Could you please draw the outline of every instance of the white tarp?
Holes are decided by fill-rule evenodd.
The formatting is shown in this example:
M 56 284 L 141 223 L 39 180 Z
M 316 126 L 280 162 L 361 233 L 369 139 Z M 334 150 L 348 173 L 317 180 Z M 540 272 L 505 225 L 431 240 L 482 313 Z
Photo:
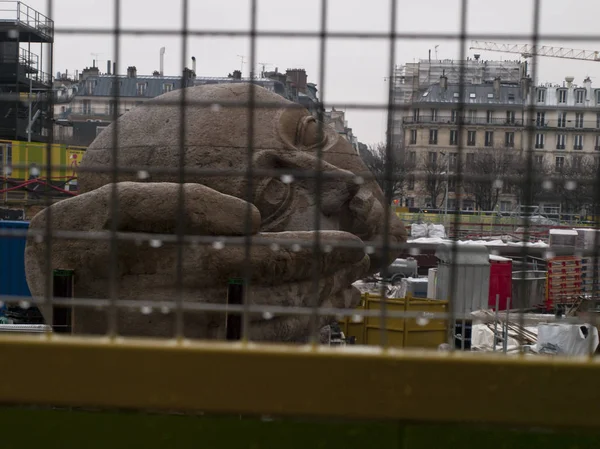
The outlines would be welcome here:
M 428 237 L 428 229 L 427 224 L 412 223 L 411 228 L 411 237 L 414 238 L 424 238 Z
M 485 324 L 473 324 L 471 332 L 471 349 L 477 351 L 493 351 L 494 347 L 494 332 Z M 519 349 L 519 344 L 517 340 L 509 336 L 507 344 L 507 352 L 515 351 Z M 502 343 L 496 345 L 496 351 L 502 351 L 503 347 Z M 498 333 L 502 334 L 502 323 L 498 323 Z
M 428 237 L 433 238 L 445 238 L 446 236 L 445 229 L 443 225 L 439 225 L 433 224 L 429 223 L 431 224 L 428 224 Z
M 597 328 L 586 324 L 579 325 L 575 324 L 549 323 L 538 325 L 538 339 L 534 349 L 537 353 L 569 355 L 573 356 L 588 355 L 596 351 L 599 343 L 599 337 Z
M 413 223 L 411 226 L 411 237 L 414 239 L 424 238 L 443 239 L 446 237 L 445 229 L 443 225 L 438 225 L 430 223 L 426 224 Z

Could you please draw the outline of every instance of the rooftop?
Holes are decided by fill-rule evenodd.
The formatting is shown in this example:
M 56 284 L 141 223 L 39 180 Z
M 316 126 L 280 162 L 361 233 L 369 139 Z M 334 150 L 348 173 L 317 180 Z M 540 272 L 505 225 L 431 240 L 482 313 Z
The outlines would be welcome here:
M 463 99 L 460 98 L 460 84 L 448 84 L 447 89 L 443 89 L 441 85 L 437 83 L 418 93 L 414 103 L 457 103 L 464 102 L 465 104 L 472 103 L 507 104 L 523 104 L 525 100 L 522 95 L 522 89 L 519 85 L 511 84 L 501 84 L 497 94 L 493 84 L 468 84 L 463 87 Z

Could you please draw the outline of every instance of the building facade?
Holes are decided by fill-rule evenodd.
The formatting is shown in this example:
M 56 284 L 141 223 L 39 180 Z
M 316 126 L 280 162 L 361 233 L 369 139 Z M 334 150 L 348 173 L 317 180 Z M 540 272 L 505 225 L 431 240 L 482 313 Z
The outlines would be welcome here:
M 421 79 L 417 89 L 400 89 L 396 98 L 399 111 L 394 121 L 393 142 L 402 149 L 406 162 L 413 172 L 407 178 L 406 197 L 402 199 L 404 206 L 456 210 L 492 210 L 511 211 L 521 206 L 519 187 L 501 181 L 502 177 L 518 173 L 527 176 L 523 171 L 526 151 L 532 148 L 534 169 L 540 177 L 582 171 L 593 172 L 600 162 L 600 89 L 593 88 L 590 78 L 585 79 L 581 85 L 575 85 L 571 76 L 562 85 L 554 84 L 532 86 L 525 67 L 513 67 L 507 71 L 505 62 L 502 70 L 498 69 L 485 76 L 470 76 L 461 89 L 456 76 L 450 77 L 445 70 L 438 67 L 432 72 L 441 73 L 435 82 Z M 544 212 L 553 213 L 570 208 L 556 191 L 550 190 L 536 194 L 534 201 Z M 469 176 L 496 177 L 500 180 L 478 183 L 465 181 L 458 193 L 455 176 L 458 169 L 458 148 L 462 151 L 461 171 L 466 181 Z M 515 74 L 506 80 L 501 78 L 502 71 Z M 500 68 L 500 63 L 488 64 Z M 461 204 L 456 201 L 460 192 Z M 462 124 L 459 136 L 459 120 Z M 476 63 L 467 61 L 472 67 Z
M 348 122 L 345 117 L 345 111 L 339 111 L 334 108 L 330 111 L 325 111 L 324 114 L 323 120 L 325 124 L 333 128 L 338 134 L 351 143 L 356 152 L 358 153 L 358 141 L 357 137 L 353 133 L 352 128 L 348 127 Z
M 77 80 L 62 79 L 55 82 L 55 140 L 66 144 L 87 146 L 110 124 L 115 116 L 120 116 L 146 101 L 173 90 L 200 85 L 252 82 L 276 93 L 291 101 L 302 104 L 313 114 L 317 113 L 318 101 L 316 84 L 307 82 L 305 69 L 290 69 L 283 73 L 276 71 L 263 73 L 261 78 L 242 78 L 240 71 L 235 71 L 227 77 L 197 77 L 193 70 L 185 69 L 183 76 L 163 76 L 158 71 L 151 75 L 138 75 L 136 67 L 128 67 L 126 75 L 116 76 L 110 73 L 111 65 L 109 60 L 107 73 L 101 73 L 98 67 L 87 68 L 82 71 Z

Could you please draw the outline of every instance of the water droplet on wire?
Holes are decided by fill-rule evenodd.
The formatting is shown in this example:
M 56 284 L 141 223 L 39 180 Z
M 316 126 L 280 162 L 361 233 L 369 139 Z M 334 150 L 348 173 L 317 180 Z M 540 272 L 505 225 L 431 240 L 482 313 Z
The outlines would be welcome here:
M 553 189 L 553 184 L 551 180 L 547 180 L 542 183 L 542 185 L 543 189 L 549 191 Z
M 31 305 L 30 302 L 26 301 L 21 301 L 18 303 L 20 308 L 25 310 L 29 309 Z
M 220 241 L 215 241 L 214 243 L 213 241 L 212 247 L 216 250 L 220 250 L 224 248 L 225 246 L 224 242 Z
M 148 315 L 152 313 L 152 308 L 148 306 L 143 306 L 141 309 L 141 313 L 145 315 Z
M 149 241 L 149 245 L 154 248 L 158 248 L 162 246 L 163 244 L 164 243 L 160 240 L 156 239 L 153 239 Z
M 137 172 L 137 175 L 138 179 L 143 180 L 148 179 L 150 176 L 149 172 L 145 170 L 141 170 Z
M 570 180 L 565 183 L 565 189 L 568 190 L 572 191 L 576 189 L 577 188 L 577 184 L 576 181 L 572 180 Z
M 267 311 L 263 312 L 262 316 L 264 320 L 269 320 L 273 319 L 274 315 L 270 312 Z
M 420 326 L 426 326 L 429 322 L 430 321 L 428 317 L 424 315 L 423 315 L 416 317 L 416 324 Z
M 220 104 L 215 104 L 217 103 L 213 104 L 210 107 L 211 112 L 217 112 L 221 111 L 222 108 Z
M 288 174 L 285 174 L 281 176 L 281 181 L 285 184 L 290 184 L 294 181 L 294 177 L 292 175 Z

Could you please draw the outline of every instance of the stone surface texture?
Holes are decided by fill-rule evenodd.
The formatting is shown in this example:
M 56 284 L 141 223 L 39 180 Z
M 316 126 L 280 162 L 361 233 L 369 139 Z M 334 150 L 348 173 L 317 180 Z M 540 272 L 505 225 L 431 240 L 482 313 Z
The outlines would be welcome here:
M 369 173 L 352 146 L 332 129 L 322 126 L 304 109 L 263 88 L 241 84 L 202 86 L 167 93 L 131 110 L 102 132 L 88 149 L 82 161 L 79 175 L 80 195 L 58 202 L 34 216 L 29 229 L 42 232 L 49 224 L 53 231 L 83 231 L 88 238 L 56 237 L 51 238 L 51 267 L 46 266 L 48 240 L 29 236 L 26 251 L 26 276 L 33 296 L 45 297 L 48 268 L 75 269 L 75 294 L 76 298 L 173 301 L 177 298 L 187 304 L 226 303 L 228 279 L 244 275 L 250 266 L 251 283 L 246 292 L 249 303 L 283 306 L 355 307 L 360 297 L 351 283 L 380 269 L 384 262 L 376 253 L 367 255 L 364 250 L 335 245 L 347 243 L 381 242 L 384 234 L 384 196 L 375 181 L 358 182 L 355 175 Z M 119 335 L 170 337 L 176 332 L 174 309 L 120 308 L 116 319 Z M 271 316 L 252 315 L 249 336 L 256 341 L 305 342 L 311 328 L 309 316 Z M 110 241 L 111 229 L 130 237 L 135 233 L 176 235 L 178 231 L 194 236 L 252 238 L 277 244 L 261 245 L 253 243 L 248 253 L 243 245 L 189 244 L 180 251 L 176 242 L 156 240 L 151 242 L 130 238 Z M 198 310 L 184 313 L 184 334 L 191 338 L 225 338 L 224 313 Z M 108 332 L 108 314 L 96 307 L 76 307 L 74 333 L 99 335 Z M 389 222 L 389 241 L 394 243 L 406 241 L 405 227 L 393 213 Z M 317 215 L 320 221 L 319 240 L 331 250 L 316 257 L 311 246 L 290 247 L 289 240 L 311 244 L 315 241 Z M 320 183 L 307 176 L 319 169 L 324 173 Z M 324 327 L 331 318 L 322 317 L 316 326 Z M 188 105 L 182 110 L 182 95 Z M 254 175 L 249 184 L 249 167 Z M 318 283 L 313 279 L 318 268 Z M 182 161 L 187 172 L 180 171 Z

